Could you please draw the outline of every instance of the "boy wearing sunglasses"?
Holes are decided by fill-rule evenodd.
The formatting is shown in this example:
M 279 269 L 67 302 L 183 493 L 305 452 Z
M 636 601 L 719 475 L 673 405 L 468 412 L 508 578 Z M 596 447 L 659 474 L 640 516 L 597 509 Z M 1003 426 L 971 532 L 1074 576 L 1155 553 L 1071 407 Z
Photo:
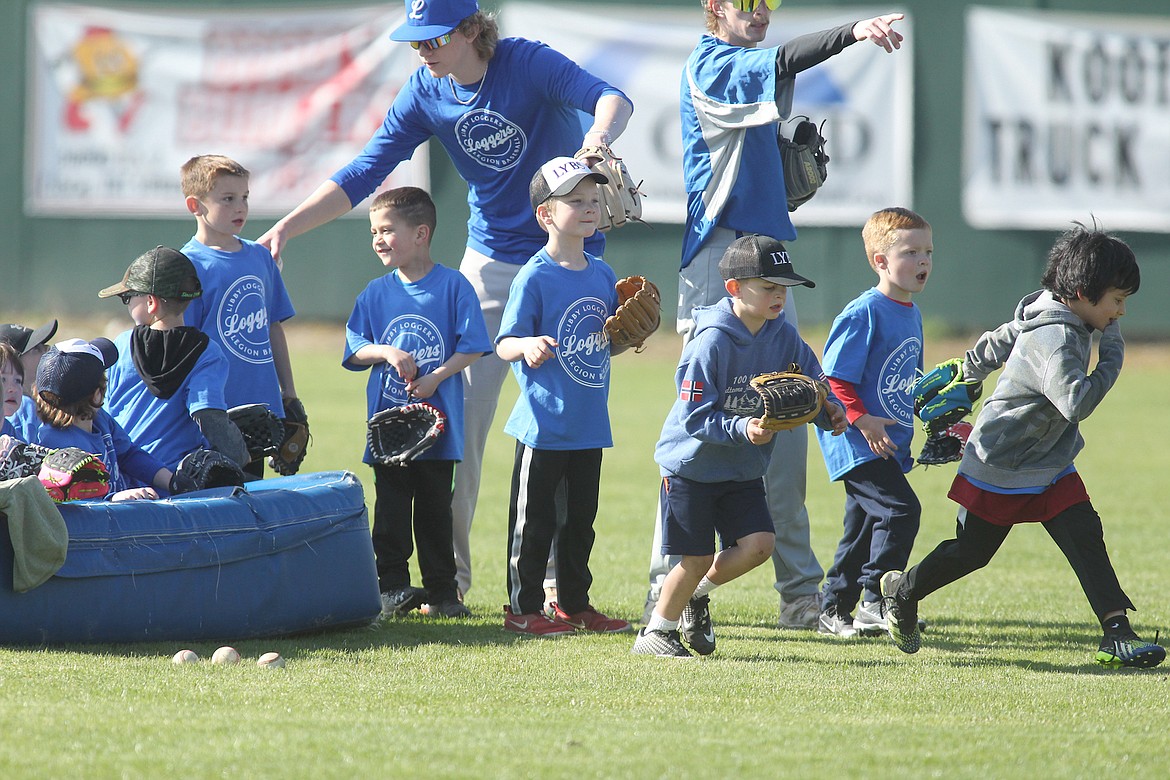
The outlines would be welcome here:
M 904 14 L 883 15 L 796 38 L 779 47 L 761 48 L 779 0 L 702 0 L 707 30 L 687 60 L 681 80 L 681 114 L 684 178 L 689 196 L 679 286 L 678 330 L 688 342 L 693 332 L 692 309 L 714 304 L 727 294 L 718 270 L 719 260 L 738 235 L 763 234 L 787 243 L 797 238 L 788 212 L 781 158 L 777 143 L 777 125 L 790 116 L 796 75 L 839 53 L 857 41 L 868 40 L 890 52 L 901 47 L 903 36 L 892 27 Z M 765 483 L 777 537 L 773 560 L 781 600 L 780 627 L 814 629 L 821 613 L 817 591 L 823 572 L 810 546 L 808 514 L 804 506 L 807 432 L 804 427 L 777 434 L 777 448 L 788 456 L 771 460 Z M 646 614 L 651 611 L 671 562 L 658 556 L 659 540 L 654 541 Z M 794 297 L 790 295 L 785 308 L 787 320 L 797 326 Z

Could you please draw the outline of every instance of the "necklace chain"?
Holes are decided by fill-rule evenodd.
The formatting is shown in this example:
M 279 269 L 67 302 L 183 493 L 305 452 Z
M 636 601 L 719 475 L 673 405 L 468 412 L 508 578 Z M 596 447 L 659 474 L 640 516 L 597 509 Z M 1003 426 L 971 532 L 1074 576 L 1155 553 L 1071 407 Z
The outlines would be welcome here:
M 453 77 L 448 76 L 451 93 L 454 100 L 458 103 L 465 106 L 469 105 L 475 101 L 478 97 L 483 88 L 486 78 L 490 61 L 485 66 L 485 71 L 480 81 L 479 86 L 471 97 L 465 101 L 460 99 L 457 95 L 455 89 L 455 83 Z

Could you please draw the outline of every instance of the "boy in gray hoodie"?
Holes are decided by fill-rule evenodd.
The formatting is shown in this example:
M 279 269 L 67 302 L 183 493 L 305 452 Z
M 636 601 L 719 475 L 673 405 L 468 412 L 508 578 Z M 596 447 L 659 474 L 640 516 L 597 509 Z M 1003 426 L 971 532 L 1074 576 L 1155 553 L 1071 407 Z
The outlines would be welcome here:
M 1059 238 L 1050 252 L 1040 291 L 1028 295 L 1019 303 L 1013 320 L 982 336 L 964 358 L 962 378 L 984 380 L 995 368 L 1004 367 L 995 390 L 980 411 L 948 496 L 960 505 L 955 539 L 943 542 L 910 570 L 887 572 L 880 581 L 889 634 L 900 651 L 914 654 L 922 642 L 917 620 L 917 601 L 989 563 L 1015 523 L 1040 522 L 1067 558 L 1104 630 L 1095 661 L 1106 668 L 1154 668 L 1165 659 L 1164 647 L 1141 640 L 1130 626 L 1125 610 L 1136 609 L 1119 584 L 1104 543 L 1102 525 L 1073 462 L 1084 445 L 1078 424 L 1097 407 L 1119 376 L 1125 351 L 1118 321 L 1125 312 L 1127 298 L 1140 287 L 1140 271 L 1132 250 L 1121 240 L 1079 224 Z M 1093 331 L 1101 331 L 1098 362 L 1089 372 Z
M 694 651 L 705 656 L 716 649 L 709 609 L 709 594 L 714 588 L 748 572 L 770 558 L 775 536 L 762 479 L 772 455 L 774 432 L 761 427 L 762 403 L 749 383 L 753 376 L 799 364 L 808 376 L 825 380 L 818 359 L 783 313 L 788 286 L 815 284 L 796 273 L 781 241 L 750 234 L 731 243 L 718 265 L 730 298 L 694 310 L 695 334 L 684 348 L 675 376 L 677 398 L 664 424 L 654 455 L 663 478 L 660 494 L 664 555 L 681 556 L 681 561 L 668 573 L 654 611 L 635 641 L 632 653 L 682 658 L 693 657 L 680 640 L 680 633 Z M 830 399 L 813 422 L 839 435 L 848 427 L 843 409 Z M 720 534 L 723 550 L 715 556 L 715 533 Z

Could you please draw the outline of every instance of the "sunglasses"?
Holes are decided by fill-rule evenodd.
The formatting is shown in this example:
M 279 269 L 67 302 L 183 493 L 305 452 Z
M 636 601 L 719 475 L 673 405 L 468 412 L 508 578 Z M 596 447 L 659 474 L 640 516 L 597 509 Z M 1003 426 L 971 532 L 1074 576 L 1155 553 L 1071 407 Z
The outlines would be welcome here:
M 128 306 L 133 298 L 143 294 L 136 292 L 129 291 L 118 294 L 119 298 L 123 304 Z
M 428 49 L 437 49 L 445 45 L 450 42 L 452 38 L 451 33 L 434 38 L 420 41 L 410 41 L 409 43 L 412 49 L 417 50 L 424 47 Z
M 743 12 L 753 12 L 760 4 L 761 0 L 734 0 L 730 0 L 736 9 Z M 781 4 L 782 0 L 762 0 L 767 6 L 769 10 L 776 10 Z

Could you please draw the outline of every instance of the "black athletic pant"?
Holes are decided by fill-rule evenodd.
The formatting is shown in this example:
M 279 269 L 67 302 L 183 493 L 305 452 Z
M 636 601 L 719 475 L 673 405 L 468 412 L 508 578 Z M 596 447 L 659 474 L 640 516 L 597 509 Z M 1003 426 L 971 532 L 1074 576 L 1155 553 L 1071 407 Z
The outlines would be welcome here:
M 452 503 L 454 460 L 413 460 L 402 466 L 373 465 L 376 491 L 372 537 L 380 588 L 384 592 L 410 584 L 408 561 L 413 552 L 412 533 L 418 552 L 418 563 L 423 586 L 428 592 L 428 602 L 435 604 L 457 598 L 452 531 Z
M 514 614 L 538 613 L 543 607 L 545 570 L 554 536 L 556 540 L 556 572 L 559 604 L 568 614 L 576 613 L 588 607 L 592 578 L 588 564 L 595 537 L 593 525 L 597 510 L 602 454 L 602 449 L 572 450 L 553 450 L 533 449 L 517 441 L 510 499 L 507 586 L 510 605 Z M 566 508 L 558 527 L 557 490 L 563 482 Z
M 1069 562 L 1098 620 L 1107 613 L 1118 610 L 1135 608 L 1121 587 L 1106 550 L 1100 518 L 1089 501 L 1073 505 L 1041 525 L 1055 542 Z M 986 565 L 994 555 L 1013 527 L 993 524 L 961 508 L 955 538 L 941 543 L 917 565 L 908 570 L 899 591 L 900 595 L 919 600 L 948 584 Z

